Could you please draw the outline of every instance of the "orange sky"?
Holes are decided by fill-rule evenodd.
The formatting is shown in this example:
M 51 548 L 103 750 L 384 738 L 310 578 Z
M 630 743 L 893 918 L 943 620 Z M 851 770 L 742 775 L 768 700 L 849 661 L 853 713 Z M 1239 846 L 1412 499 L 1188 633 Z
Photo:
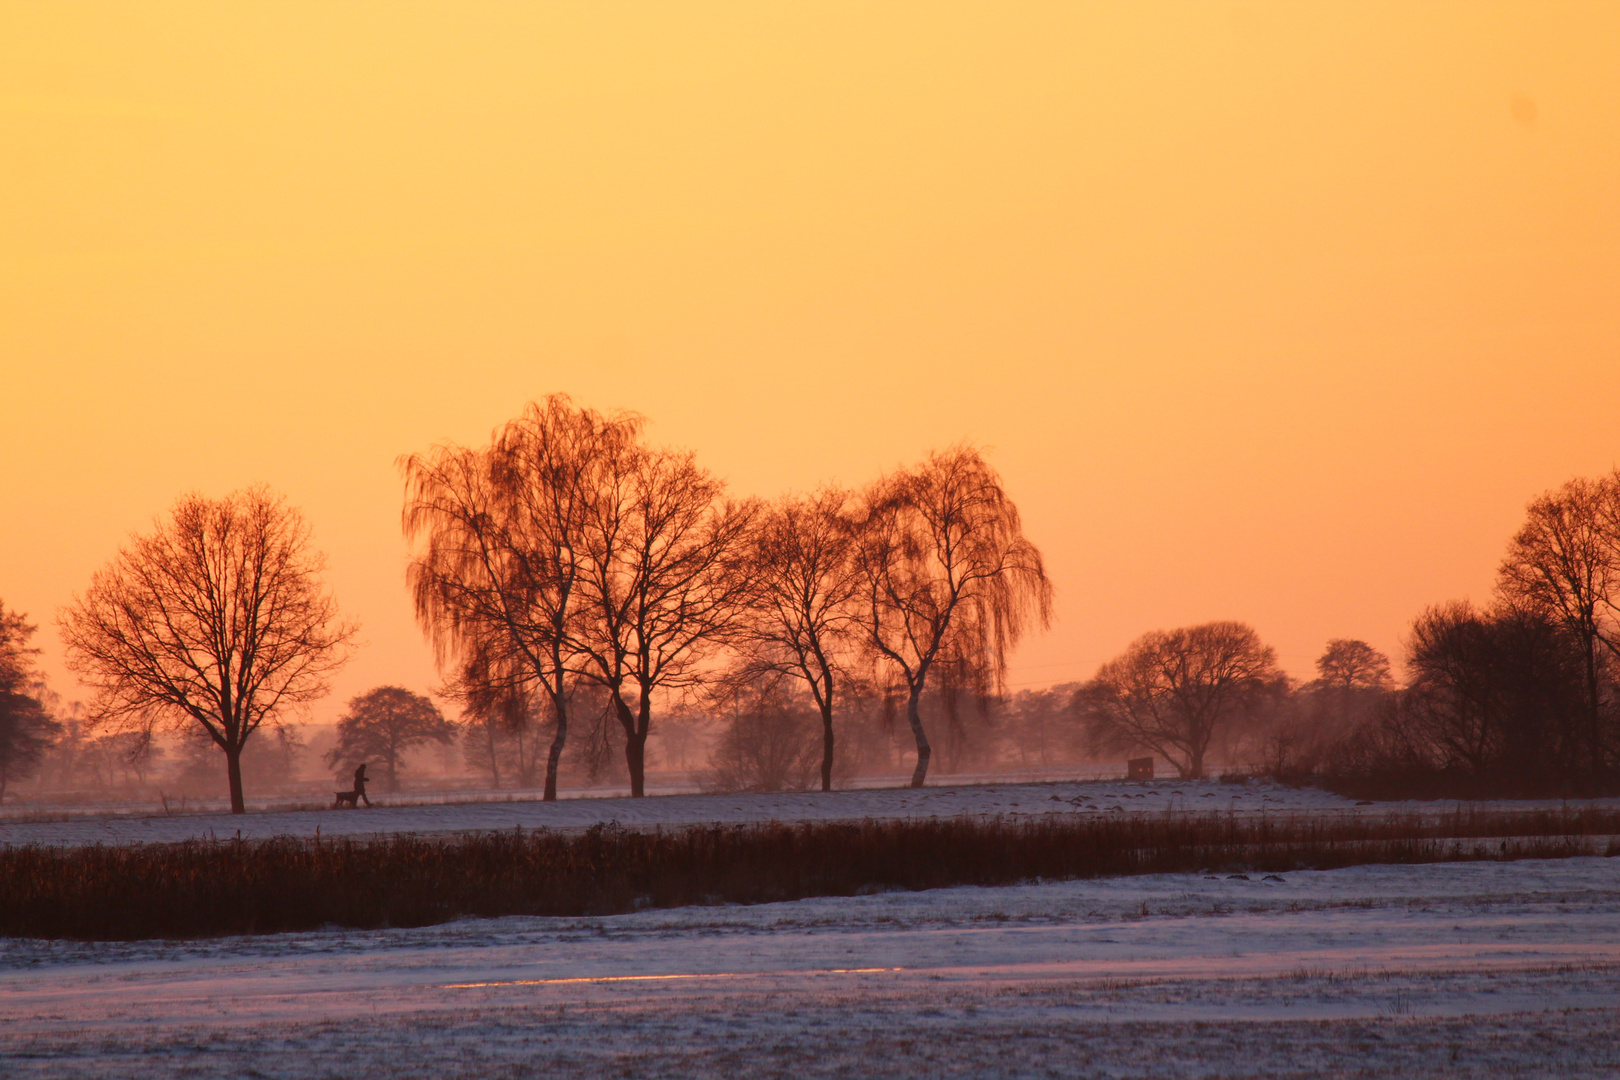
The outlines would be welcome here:
M 648 414 L 655 439 L 691 447 L 744 494 L 864 479 L 962 437 L 988 445 L 1058 586 L 1056 626 L 1016 655 L 1015 685 L 1080 679 L 1143 630 L 1219 618 L 1248 619 L 1301 675 L 1330 636 L 1359 636 L 1392 651 L 1420 606 L 1453 597 L 1486 598 L 1500 552 L 1528 497 L 1573 476 L 1620 462 L 1620 11 L 1616 3 L 1068 4 L 79 4 L 12 0 L 0 9 L 0 455 L 0 598 L 42 623 L 49 671 L 71 699 L 50 619 L 126 537 L 191 489 L 214 494 L 263 480 L 303 507 L 331 561 L 331 583 L 367 643 L 336 687 L 345 696 L 386 681 L 425 690 L 435 678 L 403 591 L 396 456 L 441 440 L 478 441 L 530 399 L 555 391 Z

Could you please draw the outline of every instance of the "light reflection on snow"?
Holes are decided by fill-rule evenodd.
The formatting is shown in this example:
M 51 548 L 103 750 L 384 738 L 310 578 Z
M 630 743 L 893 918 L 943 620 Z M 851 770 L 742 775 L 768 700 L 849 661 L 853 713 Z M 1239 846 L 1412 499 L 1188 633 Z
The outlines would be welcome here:
M 904 971 L 903 967 L 870 967 L 866 968 L 843 968 L 766 972 L 686 973 L 639 975 L 565 977 L 558 978 L 498 980 L 441 985 L 440 989 L 467 989 L 518 986 L 684 980 L 758 978 L 785 975 L 799 975 L 803 976 L 882 973 Z

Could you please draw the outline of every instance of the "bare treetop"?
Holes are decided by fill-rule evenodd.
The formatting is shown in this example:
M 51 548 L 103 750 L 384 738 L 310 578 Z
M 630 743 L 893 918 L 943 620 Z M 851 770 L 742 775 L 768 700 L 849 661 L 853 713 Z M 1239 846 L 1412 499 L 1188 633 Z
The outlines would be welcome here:
M 1513 537 L 1499 572 L 1499 590 L 1506 600 L 1546 610 L 1576 631 L 1601 640 L 1611 649 L 1620 650 L 1620 628 L 1611 621 L 1620 592 L 1620 480 L 1613 476 L 1595 480 L 1578 477 L 1530 502 L 1524 524 Z
M 611 495 L 599 503 L 599 515 L 588 535 L 593 567 L 589 588 L 601 627 L 594 647 L 635 664 L 635 677 L 673 689 L 685 684 L 695 663 L 733 631 L 735 616 L 748 593 L 746 576 L 740 573 L 744 538 L 758 506 L 725 498 L 724 483 L 699 465 L 690 452 L 642 448 L 627 457 L 626 467 Z M 611 659 L 602 670 L 614 668 Z
M 1387 690 L 1393 686 L 1390 661 L 1383 653 L 1363 641 L 1352 639 L 1333 639 L 1328 642 L 1324 652 L 1316 662 L 1320 684 L 1325 687 L 1342 691 L 1365 690 Z

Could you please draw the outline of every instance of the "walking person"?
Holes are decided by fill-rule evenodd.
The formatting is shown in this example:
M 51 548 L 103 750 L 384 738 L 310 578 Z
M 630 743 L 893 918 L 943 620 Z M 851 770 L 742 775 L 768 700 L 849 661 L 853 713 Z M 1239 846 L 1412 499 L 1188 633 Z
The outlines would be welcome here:
M 354 772 L 354 794 L 359 799 L 364 800 L 366 807 L 370 808 L 372 805 L 366 793 L 366 763 L 361 762 Z

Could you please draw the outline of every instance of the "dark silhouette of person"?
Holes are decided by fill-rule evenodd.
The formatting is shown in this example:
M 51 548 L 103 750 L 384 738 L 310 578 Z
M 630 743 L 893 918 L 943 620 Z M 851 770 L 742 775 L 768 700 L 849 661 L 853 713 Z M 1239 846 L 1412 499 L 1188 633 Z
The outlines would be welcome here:
M 372 805 L 366 793 L 366 763 L 361 762 L 354 772 L 354 792 L 358 798 L 363 800 L 369 809 Z

